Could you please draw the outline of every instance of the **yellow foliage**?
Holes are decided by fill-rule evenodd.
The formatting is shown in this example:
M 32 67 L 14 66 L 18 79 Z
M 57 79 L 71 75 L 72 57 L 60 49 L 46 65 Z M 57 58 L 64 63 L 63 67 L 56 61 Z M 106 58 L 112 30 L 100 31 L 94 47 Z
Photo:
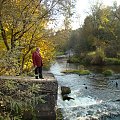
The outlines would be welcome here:
M 55 47 L 53 43 L 49 40 L 50 41 L 46 40 L 40 40 L 42 41 L 38 42 L 36 46 L 39 47 L 40 47 L 40 53 L 42 57 L 43 62 L 43 66 L 46 67 L 48 67 L 54 58 L 55 54 Z M 31 51 L 26 59 L 24 66 L 25 71 L 26 70 L 30 70 L 32 67 L 33 66 L 32 61 L 32 54 L 35 50 L 36 48 Z
M 11 63 L 8 73 L 14 73 L 19 70 L 13 71 L 16 68 L 11 68 L 13 67 L 12 63 L 14 62 L 14 67 L 16 67 L 22 70 L 22 68 L 29 71 L 32 65 L 32 51 L 36 46 L 40 47 L 41 51 L 40 50 L 43 60 L 43 62 L 44 66 L 48 66 L 53 58 L 55 49 L 53 48 L 55 48 L 52 42 L 47 37 L 49 33 L 48 32 L 45 28 L 48 22 L 49 18 L 47 15 L 45 17 L 41 17 L 46 13 L 47 10 L 42 4 L 40 5 L 39 1 L 31 1 L 31 2 L 28 0 L 22 1 L 24 0 L 15 0 L 9 1 L 7 0 L 6 3 L 7 4 L 3 4 L 2 11 L 2 25 L 5 32 L 6 41 L 8 46 L 9 46 L 9 50 L 5 52 L 8 53 L 8 56 L 5 56 L 4 51 L 5 48 L 6 50 L 5 44 L 3 41 L 3 39 L 1 35 L 0 38 L 0 50 L 3 55 L 2 57 L 5 64 L 7 60 L 7 64 L 4 65 L 6 69 Z M 10 53 L 9 55 L 9 51 L 11 51 Z M 14 52 L 15 54 L 12 53 Z M 8 9 L 9 7 L 9 11 Z
M 1 41 L 0 44 L 0 51 L 3 51 L 5 48 L 6 50 L 6 48 L 3 41 Z
M 99 25 L 99 29 L 103 29 L 105 28 L 101 25 Z
M 107 24 L 109 21 L 108 17 L 110 13 L 109 12 L 107 9 L 104 9 L 101 14 L 101 20 L 102 24 Z
M 46 67 L 53 59 L 55 54 L 55 47 L 52 42 L 48 41 L 49 40 L 45 41 L 47 40 L 42 40 L 38 45 L 39 48 L 40 46 L 40 52 L 43 59 L 43 63 Z
M 5 28 L 5 31 L 8 31 L 8 28 Z

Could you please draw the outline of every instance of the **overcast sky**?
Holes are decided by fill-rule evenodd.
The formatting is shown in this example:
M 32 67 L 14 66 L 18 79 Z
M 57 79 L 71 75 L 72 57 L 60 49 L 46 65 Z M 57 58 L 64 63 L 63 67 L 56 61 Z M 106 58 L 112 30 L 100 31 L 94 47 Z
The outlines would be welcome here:
M 77 16 L 75 16 L 74 16 L 73 20 L 74 22 L 72 24 L 72 28 L 75 29 L 79 28 L 81 24 L 83 24 L 85 17 L 89 14 L 86 12 L 89 12 L 90 8 L 90 6 L 96 3 L 96 0 L 75 0 L 77 1 L 76 6 L 76 11 L 75 12 Z M 120 0 L 99 0 L 100 4 L 102 1 L 103 5 L 110 6 L 112 6 L 114 1 L 116 1 L 118 6 L 119 4 L 120 6 Z M 77 20 L 76 18 L 77 17 Z

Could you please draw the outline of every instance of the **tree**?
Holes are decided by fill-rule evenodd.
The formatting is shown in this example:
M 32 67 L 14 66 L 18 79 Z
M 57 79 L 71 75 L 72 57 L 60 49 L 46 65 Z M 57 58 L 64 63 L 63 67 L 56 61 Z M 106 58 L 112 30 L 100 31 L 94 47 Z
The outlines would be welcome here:
M 87 52 L 101 50 L 104 54 L 104 51 L 108 53 L 108 51 L 112 52 L 110 53 L 111 55 L 106 54 L 107 56 L 112 57 L 117 57 L 117 54 L 119 54 L 120 48 L 120 40 L 119 42 L 120 36 L 120 22 L 119 18 L 120 14 L 120 6 L 117 6 L 116 3 L 113 7 L 108 6 L 106 7 L 101 4 L 103 3 L 96 3 L 96 4 L 91 6 L 91 11 L 87 17 L 85 18 L 83 26 L 79 29 L 73 32 L 72 33 L 70 40 L 70 43 L 75 51 L 76 51 L 76 53 L 80 54 L 81 51 L 82 52 L 87 53 Z M 77 48 L 76 46 L 75 48 L 74 42 L 76 42 L 75 44 L 77 44 Z M 77 36 L 78 30 L 79 32 L 78 38 Z M 78 52 L 79 50 L 80 52 Z
M 1 39 L 0 44 L 5 45 L 1 48 L 3 52 L 4 51 L 9 51 L 11 52 L 7 52 L 10 54 L 17 50 L 19 51 L 19 55 L 15 54 L 19 57 L 15 57 L 17 58 L 17 62 L 19 63 L 21 72 L 23 71 L 26 58 L 30 57 L 30 53 L 42 40 L 46 40 L 50 37 L 47 29 L 47 25 L 49 21 L 53 20 L 53 17 L 57 14 L 62 14 L 66 13 L 66 8 L 65 10 L 66 3 L 68 6 L 72 3 L 68 0 L 67 4 L 64 0 L 49 0 L 51 1 L 45 0 L 1 0 L 0 3 L 0 30 L 1 32 L 0 37 Z M 60 9 L 60 12 L 57 11 Z M 2 49 L 5 48 L 7 49 Z

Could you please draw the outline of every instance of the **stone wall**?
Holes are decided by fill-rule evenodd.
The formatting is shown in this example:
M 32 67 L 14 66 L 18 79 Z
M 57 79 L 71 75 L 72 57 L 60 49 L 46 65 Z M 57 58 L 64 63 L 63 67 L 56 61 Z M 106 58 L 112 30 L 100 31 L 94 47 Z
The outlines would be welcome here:
M 25 77 L 15 76 L 17 77 L 9 76 L 0 76 L 0 80 L 11 80 L 24 81 L 25 83 L 34 84 L 32 83 L 38 84 L 42 85 L 41 86 L 39 93 L 39 95 L 43 95 L 44 97 L 45 103 L 39 103 L 35 105 L 35 107 L 37 118 L 39 120 L 56 120 L 56 112 L 55 108 L 57 104 L 57 97 L 58 85 L 57 81 L 51 73 L 47 72 L 46 72 L 42 75 L 44 75 L 44 79 L 34 79 L 34 77 Z M 25 114 L 24 120 L 29 120 L 31 119 L 31 115 L 28 113 L 30 112 L 26 113 Z M 24 86 L 22 86 L 22 89 L 24 89 Z

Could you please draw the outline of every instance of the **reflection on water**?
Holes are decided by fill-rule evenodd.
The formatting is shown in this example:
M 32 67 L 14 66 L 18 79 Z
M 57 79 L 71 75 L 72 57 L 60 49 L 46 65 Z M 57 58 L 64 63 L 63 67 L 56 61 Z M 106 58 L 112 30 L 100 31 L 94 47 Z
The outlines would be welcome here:
M 66 61 L 60 60 L 59 60 L 51 67 L 51 71 L 55 76 L 58 81 L 59 86 L 58 93 L 58 107 L 61 108 L 64 116 L 64 120 L 109 120 L 120 120 L 120 103 L 118 99 L 120 99 L 120 79 L 118 76 L 116 80 L 116 78 L 112 76 L 112 77 L 105 78 L 99 74 L 97 74 L 99 72 L 96 67 L 87 67 L 94 72 L 94 70 L 96 74 L 86 75 L 88 76 L 81 76 L 74 74 L 68 74 L 66 75 L 60 72 L 67 69 L 80 69 L 81 66 L 76 65 L 72 64 L 67 64 Z M 66 86 L 70 87 L 72 92 L 68 95 L 74 98 L 76 100 L 64 101 L 62 100 L 61 95 L 60 86 Z M 119 69 L 117 69 L 116 72 L 117 74 L 119 71 Z M 118 84 L 117 88 L 116 86 L 116 81 Z
M 107 69 L 111 69 L 112 70 L 116 73 L 120 73 L 120 65 L 116 66 L 118 65 L 113 65 L 109 66 L 86 66 L 86 68 L 94 72 L 95 73 L 101 73 Z

